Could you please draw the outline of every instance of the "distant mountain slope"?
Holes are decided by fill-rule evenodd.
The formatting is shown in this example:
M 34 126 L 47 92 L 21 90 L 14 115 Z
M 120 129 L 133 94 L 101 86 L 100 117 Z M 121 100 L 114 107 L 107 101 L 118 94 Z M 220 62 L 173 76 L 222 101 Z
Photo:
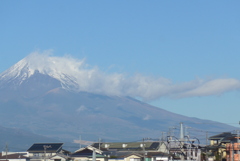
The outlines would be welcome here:
M 16 127 L 28 130 L 34 133 L 57 138 L 58 139 L 71 141 L 78 138 L 80 134 L 86 140 L 97 140 L 99 137 L 110 140 L 137 140 L 145 137 L 158 138 L 163 131 L 168 131 L 170 127 L 175 126 L 182 122 L 189 124 L 194 128 L 198 130 L 215 131 L 231 131 L 234 127 L 211 121 L 188 117 L 176 114 L 147 104 L 130 97 L 103 95 L 80 91 L 77 89 L 79 85 L 76 81 L 74 76 L 71 72 L 67 73 L 55 70 L 54 64 L 45 68 L 40 65 L 33 65 L 25 58 L 1 74 L 0 75 L 0 116 L 1 120 L 0 125 L 7 127 Z
M 18 128 L 11 128 L 1 127 L 0 125 L 0 146 L 2 150 L 4 150 L 6 145 L 8 145 L 8 150 L 11 151 L 26 151 L 33 143 L 44 142 L 59 142 L 59 141 L 53 138 L 46 137 L 29 132 Z

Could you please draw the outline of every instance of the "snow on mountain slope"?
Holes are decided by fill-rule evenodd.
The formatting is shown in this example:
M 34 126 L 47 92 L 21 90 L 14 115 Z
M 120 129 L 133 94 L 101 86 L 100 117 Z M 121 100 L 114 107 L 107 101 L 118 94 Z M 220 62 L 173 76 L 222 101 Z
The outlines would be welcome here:
M 5 84 L 9 84 L 9 83 L 15 86 L 19 86 L 25 81 L 32 77 L 37 73 L 38 73 L 49 76 L 56 79 L 61 82 L 62 87 L 65 89 L 74 90 L 78 90 L 79 87 L 73 72 L 72 74 L 66 71 L 65 70 L 66 73 L 62 72 L 62 70 L 59 70 L 57 66 L 54 65 L 57 60 L 52 57 L 47 57 L 43 55 L 39 55 L 38 53 L 33 53 L 20 61 L 1 74 L 0 75 L 0 86 L 2 86 Z
M 18 88 L 25 83 L 30 81 L 30 78 L 34 79 L 35 76 L 39 74 L 50 77 L 60 82 L 63 89 L 65 89 L 78 92 L 82 91 L 101 94 L 122 96 L 124 95 L 133 96 L 125 90 L 134 91 L 130 87 L 132 83 L 127 82 L 122 74 L 106 74 L 102 72 L 96 67 L 91 67 L 85 63 L 85 59 L 81 60 L 75 59 L 69 56 L 59 57 L 50 56 L 51 53 L 45 52 L 41 53 L 35 52 L 28 56 L 18 62 L 7 70 L 0 74 L 0 89 L 5 88 L 8 86 L 13 89 L 14 88 Z M 136 83 L 133 81 L 134 85 Z

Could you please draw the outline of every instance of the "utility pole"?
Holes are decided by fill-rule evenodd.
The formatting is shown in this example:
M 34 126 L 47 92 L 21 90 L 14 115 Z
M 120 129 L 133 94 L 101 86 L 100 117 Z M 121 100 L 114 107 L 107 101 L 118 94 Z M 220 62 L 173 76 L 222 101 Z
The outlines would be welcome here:
M 171 137 L 167 137 L 167 141 L 166 139 L 167 142 L 168 154 L 171 155 L 170 159 L 171 158 L 172 158 L 171 152 L 171 143 L 172 139 L 169 138 Z M 169 156 L 167 157 L 169 158 Z M 171 159 L 171 160 L 172 160 L 172 159 Z
M 240 156 L 239 155 L 240 146 L 239 145 L 239 130 L 237 130 L 237 138 L 238 136 L 237 141 L 237 147 L 238 161 L 239 161 Z M 240 125 L 240 120 L 239 123 Z
M 161 140 L 159 137 L 159 142 L 160 148 L 161 150 L 161 148 L 164 143 L 164 133 L 166 132 L 162 132 Z M 168 152 L 169 154 L 169 151 Z
M 92 161 L 96 161 L 96 153 L 95 149 L 93 149 L 92 160 Z
M 51 145 L 43 145 L 44 151 L 44 161 L 46 161 L 46 150 L 47 148 L 51 148 Z
M 232 161 L 234 161 L 234 141 L 232 141 Z
M 8 151 L 8 144 L 6 142 L 5 152 L 6 150 L 6 161 L 7 161 L 8 157 L 7 159 L 8 153 L 7 155 Z
M 206 130 L 206 157 L 205 155 L 206 159 L 207 161 L 208 159 L 207 151 L 208 139 L 208 132 Z
M 173 131 L 177 128 L 176 127 L 172 127 L 172 136 L 176 137 L 175 136 L 175 131 Z
M 237 130 L 237 148 L 238 160 L 239 161 L 239 130 Z
M 79 138 L 80 150 L 82 148 L 81 145 L 81 136 L 80 134 Z
M 46 145 L 42 146 L 44 147 L 44 161 L 46 161 L 46 152 L 47 146 Z
M 187 129 L 190 129 L 192 127 L 185 127 L 185 135 L 188 136 L 189 136 L 189 133 Z
M 172 127 L 169 127 L 168 134 L 169 137 L 172 138 Z
M 172 139 L 173 136 L 174 138 L 174 129 L 176 129 L 176 127 L 170 127 L 169 130 L 169 134 L 168 134 L 171 139 Z
M 145 148 L 144 137 L 143 139 L 143 144 L 142 142 L 143 152 L 143 161 L 145 161 Z
M 164 137 L 164 133 L 166 132 L 162 132 L 161 142 L 162 141 L 163 143 Z
M 101 150 L 100 147 L 101 139 L 100 137 L 98 143 L 99 141 L 99 150 Z

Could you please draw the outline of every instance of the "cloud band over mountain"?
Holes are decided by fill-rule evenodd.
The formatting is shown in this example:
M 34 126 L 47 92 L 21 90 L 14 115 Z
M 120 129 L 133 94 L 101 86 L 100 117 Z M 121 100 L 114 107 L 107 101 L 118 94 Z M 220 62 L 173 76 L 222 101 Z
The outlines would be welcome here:
M 197 79 L 186 82 L 178 83 L 174 83 L 169 79 L 160 77 L 158 78 L 137 74 L 130 76 L 120 73 L 107 73 L 102 71 L 97 67 L 92 67 L 85 63 L 85 59 L 80 60 L 67 56 L 62 57 L 52 56 L 52 51 L 45 51 L 43 52 L 34 52 L 19 62 L 17 66 L 21 66 L 21 61 L 27 63 L 30 72 L 29 76 L 34 73 L 35 70 L 37 70 L 41 73 L 49 75 L 55 78 L 60 80 L 68 78 L 76 84 L 77 89 L 75 90 L 109 95 L 128 96 L 140 98 L 144 100 L 154 100 L 163 97 L 172 97 L 176 98 L 189 97 L 201 96 L 218 95 L 222 94 L 226 92 L 236 90 L 240 88 L 240 81 L 236 79 L 232 78 L 228 78 L 206 79 L 208 80 L 201 79 Z

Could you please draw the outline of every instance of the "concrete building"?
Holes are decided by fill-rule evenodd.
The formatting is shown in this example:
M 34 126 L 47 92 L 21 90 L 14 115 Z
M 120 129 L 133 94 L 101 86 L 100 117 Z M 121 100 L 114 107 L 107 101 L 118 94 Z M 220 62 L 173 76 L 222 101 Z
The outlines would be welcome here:
M 227 155 L 226 160 L 229 161 L 240 161 L 240 143 L 239 139 L 240 139 L 238 135 L 236 135 L 234 136 L 230 138 L 229 137 L 230 143 L 227 143 L 226 146 L 226 153 Z

